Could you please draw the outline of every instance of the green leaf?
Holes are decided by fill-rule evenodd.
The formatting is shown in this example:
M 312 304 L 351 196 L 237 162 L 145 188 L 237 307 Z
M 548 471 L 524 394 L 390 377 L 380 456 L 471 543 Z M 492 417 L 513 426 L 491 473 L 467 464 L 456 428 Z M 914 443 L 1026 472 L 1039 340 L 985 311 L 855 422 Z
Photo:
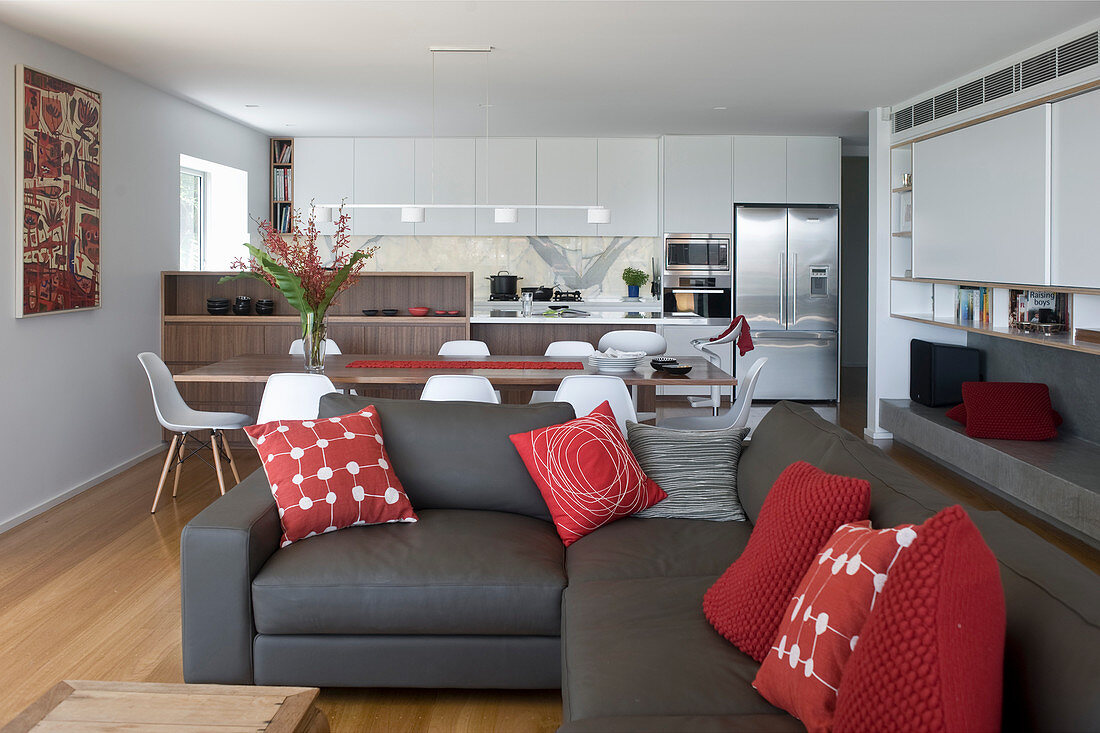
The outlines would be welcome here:
M 218 284 L 222 284 L 233 281 L 244 279 L 254 279 L 266 282 L 262 276 L 257 273 L 250 271 L 243 271 L 238 273 L 222 277 L 218 282 Z
M 280 291 L 287 300 L 290 306 L 303 313 L 310 310 L 300 278 L 291 273 L 288 269 L 274 260 L 264 251 L 250 244 L 244 244 L 263 269 L 273 277 Z
M 367 257 L 367 254 L 361 251 L 357 251 L 350 256 L 349 262 L 342 266 L 328 286 L 325 291 L 324 296 L 317 308 L 317 314 L 320 318 L 327 310 L 342 284 L 347 280 L 355 266 L 358 262 Z

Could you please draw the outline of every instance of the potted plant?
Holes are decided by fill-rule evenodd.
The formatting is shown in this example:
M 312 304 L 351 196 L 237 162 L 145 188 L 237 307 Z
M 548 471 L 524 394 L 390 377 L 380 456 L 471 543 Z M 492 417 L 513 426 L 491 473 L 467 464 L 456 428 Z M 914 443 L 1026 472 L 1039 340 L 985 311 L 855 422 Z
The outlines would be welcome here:
M 650 276 L 646 272 L 634 267 L 626 267 L 622 273 L 622 278 L 628 287 L 628 298 L 638 298 L 641 286 L 648 282 Z
M 306 372 L 323 372 L 327 329 L 326 315 L 337 296 L 355 282 L 366 260 L 372 257 L 377 247 L 352 251 L 350 244 L 350 216 L 340 209 L 329 264 L 324 264 L 317 242 L 319 234 L 311 201 L 311 212 L 304 230 L 298 225 L 299 218 L 295 216 L 292 232 L 280 234 L 269 220 L 259 221 L 258 226 L 262 240 L 262 248 L 244 243 L 250 254 L 248 259 L 239 258 L 232 263 L 232 268 L 242 272 L 224 277 L 219 283 L 245 278 L 263 280 L 281 292 L 289 304 L 300 313 Z

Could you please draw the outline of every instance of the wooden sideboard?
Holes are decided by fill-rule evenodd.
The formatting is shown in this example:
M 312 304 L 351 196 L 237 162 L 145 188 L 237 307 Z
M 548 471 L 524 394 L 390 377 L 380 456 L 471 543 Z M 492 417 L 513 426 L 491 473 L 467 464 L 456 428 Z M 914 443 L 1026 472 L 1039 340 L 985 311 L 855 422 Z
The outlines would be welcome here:
M 218 284 L 228 272 L 193 272 L 169 271 L 161 273 L 161 355 L 173 374 L 242 354 L 286 354 L 292 340 L 301 337 L 300 318 L 278 291 L 261 281 L 247 279 Z M 344 353 L 394 354 L 435 354 L 444 341 L 470 338 L 470 315 L 472 308 L 472 273 L 416 272 L 363 272 L 357 283 L 340 295 L 328 316 L 328 335 Z M 204 384 L 179 384 L 181 394 L 190 406 L 200 410 L 235 411 L 255 415 L 262 395 L 262 385 Z M 206 311 L 206 299 L 215 295 L 233 300 L 240 294 L 254 299 L 269 298 L 275 301 L 275 315 L 211 316 Z M 460 316 L 408 316 L 408 307 L 428 306 L 435 310 L 459 310 Z M 397 316 L 363 316 L 362 309 L 398 308 Z M 243 433 L 229 434 L 232 442 L 247 442 Z

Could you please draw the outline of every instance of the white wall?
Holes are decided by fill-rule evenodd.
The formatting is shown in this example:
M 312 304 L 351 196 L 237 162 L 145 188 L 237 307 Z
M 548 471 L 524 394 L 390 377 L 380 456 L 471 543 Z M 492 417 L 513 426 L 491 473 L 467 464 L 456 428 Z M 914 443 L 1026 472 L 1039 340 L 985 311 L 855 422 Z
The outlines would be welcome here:
M 153 414 L 148 385 L 135 355 L 140 351 L 159 351 L 159 271 L 178 268 L 178 222 L 179 154 L 184 153 L 249 171 L 249 209 L 253 216 L 267 216 L 267 136 L 154 89 L 76 53 L 0 24 L 0 207 L 0 224 L 4 253 L 0 255 L 0 292 L 7 293 L 0 308 L 0 386 L 0 466 L 0 531 L 160 446 L 160 433 Z M 102 187 L 102 309 L 15 320 L 12 290 L 15 286 L 14 159 L 14 66 L 19 62 L 102 92 L 103 105 Z
M 965 345 L 966 332 L 907 321 L 890 317 L 890 239 L 890 122 L 882 120 L 884 108 L 869 110 L 869 162 L 868 236 L 869 244 L 868 275 L 868 360 L 866 436 L 873 439 L 887 439 L 893 436 L 879 426 L 879 399 L 909 399 L 909 341 L 916 338 L 942 343 Z

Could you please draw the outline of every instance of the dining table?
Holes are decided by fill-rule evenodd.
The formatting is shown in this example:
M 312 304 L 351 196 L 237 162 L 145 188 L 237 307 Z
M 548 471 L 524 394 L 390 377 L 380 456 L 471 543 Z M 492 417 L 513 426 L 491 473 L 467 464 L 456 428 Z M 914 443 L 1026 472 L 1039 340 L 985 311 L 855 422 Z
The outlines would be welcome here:
M 351 388 L 358 386 L 421 386 L 433 375 L 475 375 L 487 377 L 495 387 L 512 387 L 530 389 L 555 389 L 564 377 L 582 374 L 606 374 L 588 364 L 587 358 L 519 355 L 455 356 L 334 354 L 325 358 L 324 374 L 338 387 Z M 175 381 L 182 383 L 264 383 L 273 373 L 304 372 L 304 357 L 300 355 L 244 354 L 174 374 Z M 654 368 L 647 359 L 631 372 L 613 373 L 631 387 L 684 386 L 708 387 L 736 385 L 735 377 L 700 357 L 677 357 L 678 363 L 692 367 L 688 374 L 676 375 Z M 423 366 L 354 367 L 348 365 L 359 361 L 378 362 L 420 362 Z M 523 362 L 523 368 L 492 368 L 494 362 Z M 580 362 L 584 368 L 568 369 L 549 365 L 564 362 Z M 485 363 L 483 368 L 470 362 Z

